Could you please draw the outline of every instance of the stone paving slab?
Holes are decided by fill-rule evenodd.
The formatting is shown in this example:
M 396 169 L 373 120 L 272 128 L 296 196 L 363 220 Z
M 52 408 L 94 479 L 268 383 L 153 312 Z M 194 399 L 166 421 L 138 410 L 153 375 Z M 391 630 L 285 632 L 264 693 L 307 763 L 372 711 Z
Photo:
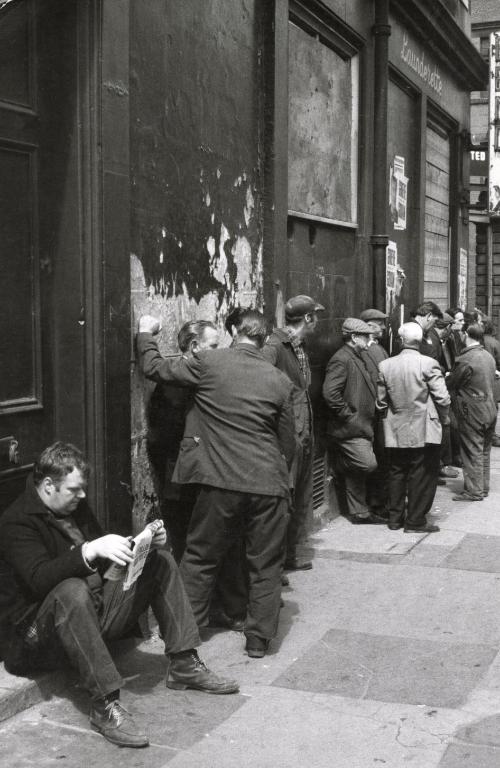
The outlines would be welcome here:
M 497 654 L 497 649 L 486 645 L 460 644 L 359 633 L 331 629 L 321 640 L 277 678 L 273 684 L 282 687 L 358 698 L 452 708 L 458 707 L 464 703 L 468 695 L 483 677 Z
M 393 555 L 404 554 L 409 551 L 424 538 L 427 534 L 409 533 L 404 533 L 403 530 L 390 532 L 386 525 L 354 525 L 342 517 L 338 517 L 328 528 L 330 535 L 325 537 L 325 528 L 310 538 L 310 542 L 318 553 L 325 549 L 331 549 L 369 554 L 386 554 Z
M 499 768 L 500 764 L 500 748 L 477 745 L 471 745 L 451 744 L 448 747 L 442 759 L 439 763 L 439 768 Z
M 467 534 L 448 556 L 443 561 L 440 565 L 442 567 L 466 570 L 480 571 L 492 573 L 500 573 L 500 536 L 490 536 L 475 534 Z

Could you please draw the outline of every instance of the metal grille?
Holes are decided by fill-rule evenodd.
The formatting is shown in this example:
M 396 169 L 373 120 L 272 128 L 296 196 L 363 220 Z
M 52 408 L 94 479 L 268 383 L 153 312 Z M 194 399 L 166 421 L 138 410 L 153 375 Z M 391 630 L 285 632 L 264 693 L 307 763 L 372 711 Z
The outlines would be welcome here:
M 326 458 L 324 455 L 317 458 L 313 461 L 313 509 L 316 510 L 326 502 L 326 495 L 325 491 L 326 487 Z

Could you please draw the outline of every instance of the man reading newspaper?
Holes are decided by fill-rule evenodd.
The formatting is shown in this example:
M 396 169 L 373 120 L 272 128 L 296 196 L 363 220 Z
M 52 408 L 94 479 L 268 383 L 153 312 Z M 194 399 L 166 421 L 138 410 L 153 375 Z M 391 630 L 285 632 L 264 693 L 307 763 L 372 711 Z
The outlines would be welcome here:
M 91 698 L 90 725 L 110 741 L 120 746 L 140 747 L 149 745 L 147 736 L 120 703 L 119 694 L 123 683 L 105 642 L 122 637 L 134 627 L 140 614 L 151 606 L 157 620 L 167 659 L 166 686 L 172 689 L 192 688 L 211 693 L 233 693 L 239 689 L 236 682 L 218 676 L 206 668 L 195 649 L 200 643 L 197 626 L 174 559 L 165 549 L 166 535 L 162 524 L 152 531 L 150 551 L 137 578 L 125 589 L 127 578 L 132 575 L 126 568 L 133 560 L 132 539 L 114 534 L 104 535 L 86 502 L 86 486 L 90 467 L 81 452 L 71 444 L 57 442 L 43 451 L 23 494 L 6 510 L 0 521 L 0 557 L 4 562 L 0 593 L 0 626 L 2 630 L 2 654 L 7 669 L 16 674 L 27 674 L 39 667 L 47 667 L 64 656 L 77 671 Z M 125 579 L 111 580 L 104 577 L 111 563 L 123 567 Z

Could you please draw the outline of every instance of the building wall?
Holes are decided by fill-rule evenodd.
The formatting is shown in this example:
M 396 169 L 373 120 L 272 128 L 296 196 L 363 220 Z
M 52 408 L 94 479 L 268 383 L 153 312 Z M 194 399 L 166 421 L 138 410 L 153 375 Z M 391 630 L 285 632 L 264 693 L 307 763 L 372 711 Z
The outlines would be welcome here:
M 189 319 L 211 319 L 222 325 L 229 307 L 236 305 L 262 305 L 262 200 L 263 194 L 261 136 L 261 60 L 259 0 L 236 0 L 231 3 L 215 0 L 205 3 L 194 0 L 172 3 L 167 0 L 149 0 L 146 13 L 143 2 L 131 3 L 131 73 L 130 77 L 131 129 L 131 282 L 134 323 L 143 312 L 159 316 L 164 327 L 158 343 L 163 354 L 177 352 L 176 336 L 180 326 Z M 146 446 L 146 409 L 153 386 L 147 386 L 136 367 L 132 376 L 132 476 L 135 524 L 158 511 L 155 482 L 150 472 Z

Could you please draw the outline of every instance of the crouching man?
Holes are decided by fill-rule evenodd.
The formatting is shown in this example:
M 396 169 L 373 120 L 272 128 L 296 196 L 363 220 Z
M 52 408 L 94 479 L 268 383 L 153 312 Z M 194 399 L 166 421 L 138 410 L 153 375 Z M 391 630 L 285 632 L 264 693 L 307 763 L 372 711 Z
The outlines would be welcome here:
M 8 628 L 2 650 L 6 668 L 15 674 L 27 674 L 39 667 L 54 666 L 54 661 L 64 656 L 78 673 L 91 698 L 90 725 L 112 743 L 126 747 L 148 746 L 148 739 L 120 703 L 119 694 L 123 683 L 105 642 L 122 637 L 134 627 L 140 614 L 151 606 L 159 625 L 167 659 L 166 687 L 174 689 L 192 688 L 211 693 L 232 693 L 238 691 L 238 683 L 217 676 L 205 667 L 195 649 L 200 643 L 198 629 L 175 562 L 164 548 L 166 536 L 163 527 L 156 533 L 142 573 L 129 590 L 123 591 L 123 581 L 108 581 L 103 575 L 111 563 L 125 567 L 132 559 L 131 539 L 114 534 L 104 535 L 85 500 L 89 466 L 81 452 L 71 444 L 56 442 L 42 452 L 24 492 L 4 513 L 0 522 L 0 557 L 12 571 L 11 579 L 2 581 L 0 588 L 0 625 Z

